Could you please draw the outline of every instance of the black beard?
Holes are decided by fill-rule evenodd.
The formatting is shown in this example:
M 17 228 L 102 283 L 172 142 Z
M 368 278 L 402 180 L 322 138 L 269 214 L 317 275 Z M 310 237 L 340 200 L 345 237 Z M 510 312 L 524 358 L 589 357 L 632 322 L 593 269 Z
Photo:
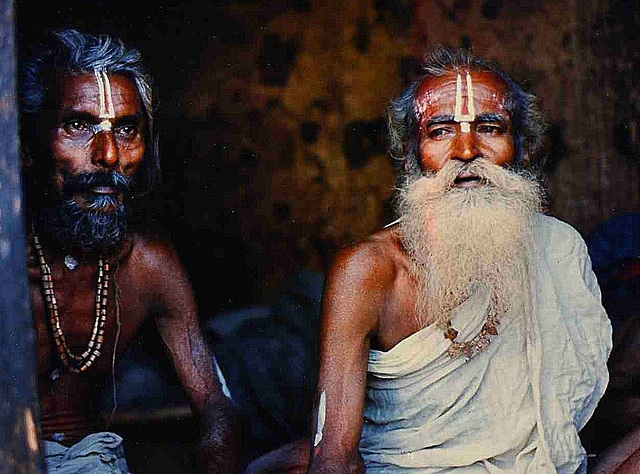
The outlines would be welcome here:
M 104 252 L 112 250 L 120 244 L 127 232 L 127 214 L 124 206 L 115 195 L 90 193 L 91 188 L 101 186 L 112 187 L 118 195 L 129 190 L 131 183 L 129 179 L 120 173 L 112 172 L 97 172 L 63 176 L 62 196 L 55 206 L 41 208 L 37 215 L 37 226 L 44 237 L 54 241 L 63 248 L 76 248 L 84 252 Z M 88 192 L 86 203 L 81 207 L 73 197 L 75 192 Z

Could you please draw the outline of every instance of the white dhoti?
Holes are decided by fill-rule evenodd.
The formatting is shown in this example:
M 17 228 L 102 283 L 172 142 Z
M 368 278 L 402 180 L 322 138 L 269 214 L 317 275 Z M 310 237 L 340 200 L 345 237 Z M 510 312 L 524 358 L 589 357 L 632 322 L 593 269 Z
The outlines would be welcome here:
M 123 440 L 119 435 L 109 432 L 99 432 L 88 435 L 69 448 L 59 443 L 48 440 L 42 440 L 45 466 L 48 474 L 130 474 L 124 454 Z
M 537 215 L 535 219 L 532 271 L 532 315 L 526 324 L 524 315 L 507 314 L 500 320 L 499 333 L 484 350 L 467 361 L 462 357 L 451 359 L 447 353 L 450 343 L 437 327 L 429 326 L 413 334 L 388 351 L 370 351 L 364 421 L 360 449 L 368 472 L 473 473 L 583 473 L 586 469 L 586 455 L 577 434 L 592 414 L 608 383 L 606 363 L 611 347 L 611 327 L 600 301 L 600 294 L 584 243 L 578 233 L 568 225 L 547 216 Z M 459 332 L 458 341 L 470 340 L 479 332 L 486 319 L 490 299 L 488 290 L 481 287 L 452 313 L 452 324 Z

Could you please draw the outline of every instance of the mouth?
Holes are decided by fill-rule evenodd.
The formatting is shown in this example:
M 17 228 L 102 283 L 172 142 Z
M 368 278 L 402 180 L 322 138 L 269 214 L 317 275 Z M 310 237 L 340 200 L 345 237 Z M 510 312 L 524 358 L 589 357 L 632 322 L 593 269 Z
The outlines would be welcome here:
M 97 186 L 76 192 L 72 196 L 73 201 L 79 206 L 84 209 L 93 211 L 107 213 L 112 212 L 122 203 L 122 191 L 114 187 L 106 186 Z
M 480 186 L 482 183 L 482 179 L 478 176 L 472 173 L 466 171 L 462 171 L 456 178 L 454 181 L 454 186 L 464 188 L 470 188 Z
M 114 195 L 116 194 L 116 190 L 112 187 L 106 186 L 99 186 L 93 188 L 89 190 L 89 193 L 101 195 Z

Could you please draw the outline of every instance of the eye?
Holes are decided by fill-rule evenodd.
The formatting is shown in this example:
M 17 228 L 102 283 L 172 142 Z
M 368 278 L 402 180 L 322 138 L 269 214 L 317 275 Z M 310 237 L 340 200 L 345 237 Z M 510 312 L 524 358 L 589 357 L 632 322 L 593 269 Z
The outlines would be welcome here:
M 123 125 L 116 127 L 115 132 L 118 137 L 129 139 L 133 138 L 137 135 L 138 131 L 138 127 L 135 125 L 128 124 L 130 125 Z
M 481 123 L 475 128 L 478 133 L 489 135 L 499 135 L 505 132 L 504 127 L 500 126 L 502 125 L 487 123 L 483 124 Z
M 64 122 L 63 127 L 66 132 L 70 134 L 83 134 L 91 131 L 91 127 L 86 121 L 79 119 L 71 119 Z
M 437 140 L 446 138 L 447 137 L 455 132 L 454 128 L 448 125 L 444 126 L 433 127 L 427 130 L 427 134 L 429 139 Z

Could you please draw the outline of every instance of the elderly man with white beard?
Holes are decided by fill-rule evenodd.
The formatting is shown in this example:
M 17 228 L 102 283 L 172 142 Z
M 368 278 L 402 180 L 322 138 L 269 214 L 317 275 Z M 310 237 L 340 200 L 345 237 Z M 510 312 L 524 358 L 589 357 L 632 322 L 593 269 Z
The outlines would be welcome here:
M 248 472 L 411 472 L 432 474 L 521 473 L 586 473 L 588 459 L 578 436 L 604 392 L 608 382 L 607 359 L 611 349 L 611 328 L 582 237 L 569 225 L 542 213 L 544 196 L 535 171 L 544 127 L 534 99 L 503 72 L 465 52 L 440 49 L 424 62 L 423 75 L 392 102 L 389 109 L 390 153 L 399 165 L 398 221 L 338 254 L 327 277 L 322 310 L 319 354 L 320 363 L 311 436 L 306 449 L 295 443 L 255 461 Z
M 391 153 L 402 164 L 397 223 L 339 253 L 328 276 L 323 306 L 315 424 L 312 442 L 310 472 L 348 472 L 493 473 L 585 473 L 587 457 L 578 436 L 609 382 L 606 364 L 611 345 L 611 329 L 583 240 L 571 226 L 541 213 L 544 197 L 534 170 L 543 127 L 534 99 L 505 74 L 465 52 L 438 51 L 423 65 L 424 76 L 406 89 L 390 106 Z

